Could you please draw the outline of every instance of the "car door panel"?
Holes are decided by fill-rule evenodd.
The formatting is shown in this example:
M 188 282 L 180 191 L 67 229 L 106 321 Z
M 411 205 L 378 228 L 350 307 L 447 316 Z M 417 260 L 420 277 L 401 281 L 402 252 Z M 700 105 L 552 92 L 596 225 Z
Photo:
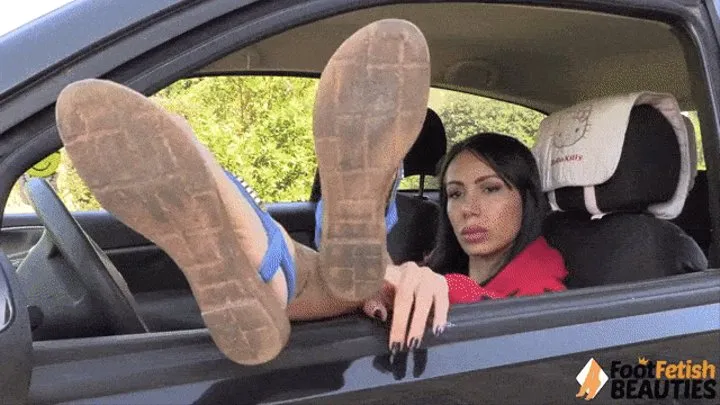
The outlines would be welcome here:
M 387 329 L 368 319 L 349 317 L 319 323 L 311 322 L 295 324 L 289 345 L 276 360 L 262 366 L 246 367 L 231 363 L 218 351 L 205 330 L 56 342 L 35 342 L 36 364 L 31 395 L 33 403 L 53 403 L 85 399 L 87 403 L 151 403 L 166 394 L 167 403 L 268 403 L 304 399 L 313 404 L 324 396 L 327 403 L 348 403 L 404 400 L 411 388 L 417 393 L 443 393 L 473 403 L 506 403 L 536 395 L 545 403 L 570 402 L 578 388 L 573 379 L 592 356 L 606 369 L 610 360 L 632 360 L 641 355 L 652 359 L 673 358 L 711 359 L 720 357 L 720 332 L 716 329 L 720 306 L 710 298 L 720 293 L 720 285 L 707 285 L 709 274 L 697 274 L 690 281 L 698 290 L 667 292 L 670 282 L 645 283 L 642 293 L 628 285 L 600 299 L 578 299 L 574 293 L 550 295 L 539 298 L 531 309 L 526 305 L 527 299 L 490 301 L 454 308 L 450 320 L 454 325 L 438 338 L 428 336 L 421 351 L 397 356 L 391 364 L 387 346 Z M 512 376 L 526 376 L 516 381 L 513 392 L 503 393 L 491 387 L 509 386 Z M 113 361 L 114 370 L 103 370 L 108 361 Z M 676 300 L 690 305 L 678 310 Z M 70 380 L 58 381 L 56 375 L 66 375 Z M 554 390 L 541 389 L 549 383 Z M 705 301 L 702 305 L 689 295 Z
M 6 254 L 13 266 L 17 267 L 28 253 L 29 249 L 37 243 L 42 235 L 44 228 L 38 225 L 28 225 L 2 229 L 0 233 L 0 249 Z
M 14 273 L 14 268 L 6 256 L 0 252 L 0 355 L 2 359 L 2 367 L 0 367 L 0 403 L 7 404 L 16 404 L 25 403 L 27 399 L 31 376 L 33 354 L 31 330 L 27 300 Z
M 720 355 L 720 351 L 701 349 L 712 346 L 720 337 L 719 333 L 707 333 L 690 336 L 664 339 L 641 344 L 620 346 L 506 366 L 491 367 L 433 378 L 414 374 L 418 368 L 427 370 L 436 367 L 452 368 L 452 361 L 457 361 L 461 355 L 482 358 L 485 353 L 479 350 L 470 353 L 464 352 L 455 357 L 447 358 L 434 351 L 438 346 L 408 355 L 398 363 L 403 370 L 384 371 L 381 365 L 388 356 L 382 355 L 362 357 L 351 362 L 339 362 L 288 370 L 264 375 L 223 378 L 177 385 L 162 389 L 139 390 L 129 393 L 69 401 L 63 403 L 84 404 L 218 404 L 256 404 L 353 405 L 361 403 L 370 405 L 483 404 L 525 404 L 552 405 L 582 401 L 574 397 L 579 387 L 575 377 L 589 359 L 594 357 L 607 373 L 608 365 L 615 361 L 631 364 L 635 363 L 639 354 L 652 359 L 669 359 L 668 352 L 676 359 L 702 358 L 708 354 Z M 611 399 L 611 389 L 608 383 L 592 402 L 600 404 L 678 404 L 676 400 L 627 400 Z M 366 382 L 368 378 L 379 382 L 377 387 L 359 390 L 353 380 Z M 714 399 L 692 400 L 696 404 L 715 404 Z
M 590 358 L 594 358 L 608 375 L 612 361 L 618 361 L 627 364 L 637 364 L 638 355 L 651 359 L 701 359 L 711 355 L 719 359 L 718 343 L 719 333 L 706 333 L 696 335 L 664 339 L 656 341 L 589 351 L 566 356 L 554 357 L 512 366 L 491 368 L 417 382 L 411 376 L 412 364 L 407 365 L 407 379 L 412 383 L 391 385 L 372 390 L 363 390 L 347 394 L 300 401 L 295 403 L 308 405 L 351 404 L 361 403 L 372 405 L 421 405 L 432 403 L 467 405 L 474 404 L 497 404 L 501 403 L 551 405 L 582 401 L 574 397 L 580 384 L 574 379 Z M 602 404 L 632 403 L 663 404 L 678 404 L 673 398 L 636 400 L 612 398 L 611 386 L 608 382 L 591 402 Z M 714 404 L 716 400 L 704 398 L 690 403 Z M 486 354 L 482 352 L 473 352 L 466 355 L 482 357 Z M 195 403 L 211 403 L 199 401 Z

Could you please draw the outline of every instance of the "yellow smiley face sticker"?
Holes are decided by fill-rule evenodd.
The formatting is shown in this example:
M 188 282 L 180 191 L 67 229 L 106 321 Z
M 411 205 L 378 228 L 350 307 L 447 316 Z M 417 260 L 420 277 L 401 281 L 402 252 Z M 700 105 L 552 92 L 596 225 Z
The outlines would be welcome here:
M 27 174 L 32 177 L 38 177 L 42 178 L 49 177 L 56 173 L 60 163 L 61 159 L 60 153 L 61 152 L 57 151 L 40 161 L 27 171 Z

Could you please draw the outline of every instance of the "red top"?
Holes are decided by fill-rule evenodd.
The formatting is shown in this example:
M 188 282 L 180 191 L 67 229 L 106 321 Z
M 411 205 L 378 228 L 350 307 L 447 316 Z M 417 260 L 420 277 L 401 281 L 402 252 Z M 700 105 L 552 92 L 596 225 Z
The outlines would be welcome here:
M 544 237 L 540 237 L 531 243 L 483 286 L 465 275 L 453 273 L 444 275 L 448 284 L 450 304 L 472 303 L 485 299 L 496 299 L 517 296 L 527 296 L 543 294 L 547 292 L 564 291 L 566 288 L 563 282 L 568 273 L 560 253 L 548 245 Z

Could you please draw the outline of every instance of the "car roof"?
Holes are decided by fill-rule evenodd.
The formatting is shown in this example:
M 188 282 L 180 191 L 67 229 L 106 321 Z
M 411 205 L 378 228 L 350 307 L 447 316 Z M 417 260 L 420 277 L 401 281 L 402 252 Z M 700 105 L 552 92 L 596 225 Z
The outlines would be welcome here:
M 674 95 L 685 110 L 694 108 L 687 65 L 677 29 L 666 23 L 596 12 L 545 7 L 503 4 L 457 3 L 401 4 L 368 8 L 313 22 L 265 39 L 227 56 L 196 72 L 200 74 L 267 72 L 318 75 L 336 47 L 352 32 L 368 22 L 383 18 L 405 18 L 417 24 L 428 38 L 432 58 L 432 86 L 458 90 L 517 103 L 548 113 L 586 99 L 641 90 L 668 92 Z M 50 68 L 108 37 L 121 36 L 126 29 L 159 14 L 183 6 L 184 0 L 124 0 L 120 2 L 100 2 L 93 0 L 76 0 L 0 38 L 0 60 L 22 62 L 4 64 L 0 77 L 0 98 L 19 85 L 45 72 Z M 242 5 L 255 2 L 246 0 Z
M 178 6 L 184 0 L 126 0 L 118 1 L 74 0 L 66 5 L 40 17 L 0 37 L 0 61 L 17 61 L 13 63 L 3 63 L 0 72 L 0 97 L 18 85 L 42 73 L 59 62 L 68 59 L 79 51 L 91 46 L 101 40 L 110 37 L 139 22 L 153 15 Z
M 672 26 L 656 21 L 595 12 L 545 7 L 503 4 L 454 3 L 429 4 L 403 4 L 375 7 L 344 14 L 301 26 L 264 40 L 215 62 L 200 72 L 205 73 L 276 71 L 311 74 L 317 75 L 339 44 L 356 29 L 372 21 L 384 18 L 404 18 L 418 25 L 429 41 L 432 63 L 432 84 L 436 87 L 454 89 L 517 103 L 548 113 L 586 99 L 641 90 L 647 90 L 672 93 L 684 107 L 692 108 L 688 70 L 681 43 Z

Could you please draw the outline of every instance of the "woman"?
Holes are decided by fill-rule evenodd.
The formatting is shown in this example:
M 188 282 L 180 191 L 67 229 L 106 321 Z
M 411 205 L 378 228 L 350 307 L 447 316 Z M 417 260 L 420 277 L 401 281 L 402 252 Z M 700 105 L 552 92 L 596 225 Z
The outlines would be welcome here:
M 454 145 L 448 153 L 441 170 L 440 215 L 436 246 L 426 259 L 423 267 L 410 263 L 388 269 L 386 273 L 388 284 L 381 295 L 365 304 L 364 311 L 385 320 L 388 306 L 394 305 L 394 311 L 390 339 L 392 348 L 397 350 L 406 344 L 410 349 L 419 346 L 431 307 L 435 307 L 433 323 L 436 335 L 442 332 L 449 305 L 490 299 L 532 295 L 564 290 L 563 280 L 567 274 L 561 254 L 550 247 L 541 235 L 541 226 L 547 212 L 547 203 L 541 190 L 538 169 L 532 153 L 519 141 L 511 137 L 493 133 L 481 133 Z M 407 338 L 404 333 L 408 324 L 411 306 L 415 309 Z

